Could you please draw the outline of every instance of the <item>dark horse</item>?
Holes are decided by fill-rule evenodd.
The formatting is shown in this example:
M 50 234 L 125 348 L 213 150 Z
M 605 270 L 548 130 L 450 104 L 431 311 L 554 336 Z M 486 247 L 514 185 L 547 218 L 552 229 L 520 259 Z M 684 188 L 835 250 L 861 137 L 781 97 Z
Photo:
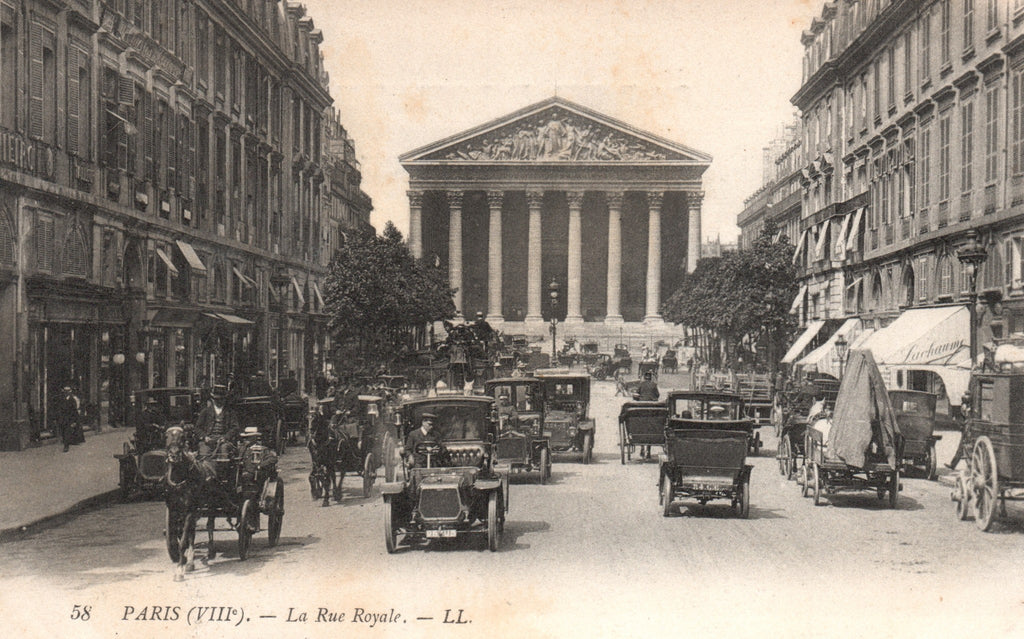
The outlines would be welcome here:
M 312 499 L 322 498 L 322 507 L 328 506 L 332 491 L 336 502 L 340 500 L 341 494 L 340 485 L 336 487 L 335 474 L 335 463 L 337 447 L 337 437 L 329 419 L 318 411 L 313 417 L 310 423 L 307 447 L 310 453 L 312 466 L 309 478 Z
M 186 445 L 186 432 L 180 425 L 167 428 L 165 435 L 167 462 L 165 477 L 166 490 L 165 494 L 166 512 L 166 544 L 169 556 L 176 565 L 174 581 L 184 580 L 184 572 L 194 566 L 194 550 L 197 514 L 197 494 L 204 479 L 193 452 L 189 451 Z

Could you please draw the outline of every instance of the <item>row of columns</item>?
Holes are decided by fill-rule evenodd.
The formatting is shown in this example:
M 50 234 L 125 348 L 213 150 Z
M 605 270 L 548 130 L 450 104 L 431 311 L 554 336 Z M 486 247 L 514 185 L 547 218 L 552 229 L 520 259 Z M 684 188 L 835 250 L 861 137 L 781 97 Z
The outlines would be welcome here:
M 543 190 L 531 189 L 526 191 L 529 215 L 528 230 L 527 322 L 542 322 L 542 220 Z M 620 310 L 622 257 L 621 214 L 624 191 L 606 191 L 605 196 L 608 208 L 608 254 L 606 324 L 620 324 L 624 321 Z M 581 303 L 582 285 L 582 219 L 583 191 L 570 191 L 566 193 L 569 207 L 568 248 L 567 323 L 582 323 Z M 650 191 L 646 193 L 649 211 L 645 323 L 661 323 L 661 214 L 663 191 Z M 489 220 L 488 281 L 488 321 L 502 322 L 502 231 L 501 214 L 505 191 L 488 191 Z M 446 191 L 449 207 L 449 279 L 451 287 L 456 290 L 453 302 L 461 315 L 462 305 L 462 212 L 463 190 Z M 687 192 L 688 225 L 687 272 L 695 270 L 700 250 L 702 192 Z M 413 256 L 419 260 L 423 254 L 422 215 L 423 191 L 408 191 L 410 206 L 410 222 L 409 245 Z

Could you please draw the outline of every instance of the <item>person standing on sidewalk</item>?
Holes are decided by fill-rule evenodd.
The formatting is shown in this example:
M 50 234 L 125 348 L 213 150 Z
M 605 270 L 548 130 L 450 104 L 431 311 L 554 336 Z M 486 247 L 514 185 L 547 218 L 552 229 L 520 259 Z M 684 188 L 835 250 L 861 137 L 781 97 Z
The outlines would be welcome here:
M 63 386 L 62 395 L 55 407 L 55 422 L 63 443 L 63 451 L 68 452 L 71 444 L 83 443 L 84 439 L 78 431 L 79 427 L 79 401 L 73 392 L 72 386 L 68 383 Z

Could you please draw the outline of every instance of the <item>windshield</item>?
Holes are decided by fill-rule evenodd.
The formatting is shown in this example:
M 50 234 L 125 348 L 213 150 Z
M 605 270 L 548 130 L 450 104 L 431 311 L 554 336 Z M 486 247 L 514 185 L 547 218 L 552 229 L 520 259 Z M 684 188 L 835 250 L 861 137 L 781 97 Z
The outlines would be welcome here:
M 719 399 L 711 399 L 703 397 L 681 397 L 673 399 L 672 410 L 672 417 L 687 419 L 721 421 L 738 420 L 743 418 L 740 412 L 740 403 L 731 401 Z
M 465 440 L 483 440 L 488 432 L 490 409 L 489 405 L 481 403 L 466 404 L 458 403 L 441 405 L 420 405 L 413 407 L 409 428 L 413 429 L 420 426 L 423 413 L 427 412 L 435 415 L 434 424 L 434 432 L 440 441 Z
M 499 406 L 504 408 L 513 407 L 518 411 L 523 412 L 539 410 L 535 401 L 535 389 L 532 385 L 518 384 L 496 384 L 492 387 L 490 395 L 498 399 Z

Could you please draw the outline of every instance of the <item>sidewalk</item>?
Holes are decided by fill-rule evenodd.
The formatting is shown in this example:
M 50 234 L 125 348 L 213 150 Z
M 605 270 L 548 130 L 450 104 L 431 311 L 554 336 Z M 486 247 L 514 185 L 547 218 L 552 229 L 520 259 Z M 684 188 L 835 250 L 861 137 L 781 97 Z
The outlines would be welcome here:
M 71 448 L 66 454 L 61 445 L 46 445 L 21 451 L 0 452 L 0 484 L 3 488 L 0 506 L 0 542 L 17 536 L 22 531 L 100 501 L 116 498 L 118 485 L 118 466 L 113 454 L 122 452 L 124 443 L 130 437 L 132 429 L 106 429 L 100 433 L 86 433 L 86 443 Z

